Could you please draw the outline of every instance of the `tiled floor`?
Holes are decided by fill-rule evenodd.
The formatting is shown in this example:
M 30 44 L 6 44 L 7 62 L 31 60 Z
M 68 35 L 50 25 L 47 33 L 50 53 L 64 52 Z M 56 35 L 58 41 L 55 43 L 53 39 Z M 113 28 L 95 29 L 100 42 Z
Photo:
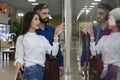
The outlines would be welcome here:
M 79 59 L 81 50 L 80 41 L 77 39 L 71 41 L 74 41 L 70 44 L 72 45 L 71 50 L 71 55 L 70 53 L 71 57 L 70 56 L 71 62 L 70 60 L 71 64 L 71 73 L 67 74 L 69 73 L 65 73 L 65 74 L 62 78 L 61 76 L 61 80 L 84 80 L 83 77 L 82 77 L 78 74 L 79 72 L 80 67 L 79 64 L 80 64 Z M 0 80 L 14 80 L 15 71 L 15 67 L 13 65 L 13 61 L 1 61 L 0 64 Z

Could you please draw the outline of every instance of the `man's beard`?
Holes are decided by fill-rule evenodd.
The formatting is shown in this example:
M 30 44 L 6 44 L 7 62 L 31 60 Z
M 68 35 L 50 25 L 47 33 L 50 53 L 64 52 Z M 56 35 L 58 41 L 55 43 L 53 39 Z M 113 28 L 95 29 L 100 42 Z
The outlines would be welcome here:
M 108 20 L 104 19 L 97 19 L 97 20 L 99 24 L 104 23 Z
M 45 23 L 45 24 L 49 22 L 49 18 L 42 19 L 40 16 L 40 22 Z M 47 20 L 46 21 L 46 19 L 47 19 Z

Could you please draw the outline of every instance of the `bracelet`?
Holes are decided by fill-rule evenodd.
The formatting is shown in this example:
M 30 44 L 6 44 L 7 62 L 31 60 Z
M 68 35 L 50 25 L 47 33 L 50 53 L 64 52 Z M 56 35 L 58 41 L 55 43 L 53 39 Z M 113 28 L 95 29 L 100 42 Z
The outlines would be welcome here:
M 94 37 L 90 37 L 91 40 L 94 40 Z
M 57 38 L 59 37 L 54 37 L 55 40 L 59 39 Z

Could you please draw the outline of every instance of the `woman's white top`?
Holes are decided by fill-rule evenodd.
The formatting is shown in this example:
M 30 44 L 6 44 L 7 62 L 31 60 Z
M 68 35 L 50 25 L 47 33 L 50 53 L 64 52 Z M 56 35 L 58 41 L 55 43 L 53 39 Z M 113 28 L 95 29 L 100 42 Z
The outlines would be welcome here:
M 16 62 L 20 62 L 23 66 L 24 64 L 26 68 L 27 67 L 37 64 L 38 64 L 44 67 L 45 66 L 45 62 L 46 58 L 45 56 L 46 52 L 48 54 L 50 54 L 52 50 L 52 54 L 54 55 L 57 55 L 59 47 L 58 45 L 60 44 L 57 42 L 53 42 L 53 46 L 51 46 L 47 39 L 43 36 L 42 35 L 38 35 L 35 33 L 31 33 L 30 32 L 26 33 L 23 37 L 23 35 L 19 36 L 16 43 L 16 48 L 15 59 L 16 59 L 14 64 L 16 64 Z
M 104 36 L 99 40 L 97 45 L 95 45 L 95 42 L 90 42 L 90 47 L 92 55 L 96 55 L 96 53 L 99 54 L 101 53 L 102 55 L 102 59 L 104 63 L 104 65 L 107 65 L 112 64 L 120 67 L 120 32 L 117 32 L 113 33 L 109 34 L 111 35 L 106 35 Z

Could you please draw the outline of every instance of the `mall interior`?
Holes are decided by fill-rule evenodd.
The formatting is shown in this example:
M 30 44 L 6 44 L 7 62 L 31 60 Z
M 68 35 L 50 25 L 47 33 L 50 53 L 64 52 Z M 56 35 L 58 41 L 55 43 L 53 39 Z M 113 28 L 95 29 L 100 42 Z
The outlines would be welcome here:
M 21 22 L 23 17 L 26 12 L 34 10 L 33 9 L 33 7 L 39 3 L 44 3 L 48 4 L 50 11 L 50 21 L 48 24 L 54 27 L 62 22 L 65 23 L 65 30 L 60 36 L 60 42 L 61 46 L 62 54 L 64 57 L 64 68 L 65 72 L 64 76 L 61 77 L 60 80 L 85 80 L 85 77 L 79 75 L 80 69 L 80 59 L 82 48 L 81 31 L 80 24 L 84 23 L 95 24 L 97 23 L 96 16 L 96 8 L 99 3 L 106 3 L 110 4 L 113 8 L 120 7 L 120 0 L 32 0 L 0 0 L 0 80 L 15 80 L 14 78 L 16 73 L 15 70 L 15 66 L 13 65 L 15 58 L 14 59 L 15 53 L 14 49 L 15 45 L 15 42 L 14 37 L 19 35 L 20 33 L 21 26 L 22 22 Z

